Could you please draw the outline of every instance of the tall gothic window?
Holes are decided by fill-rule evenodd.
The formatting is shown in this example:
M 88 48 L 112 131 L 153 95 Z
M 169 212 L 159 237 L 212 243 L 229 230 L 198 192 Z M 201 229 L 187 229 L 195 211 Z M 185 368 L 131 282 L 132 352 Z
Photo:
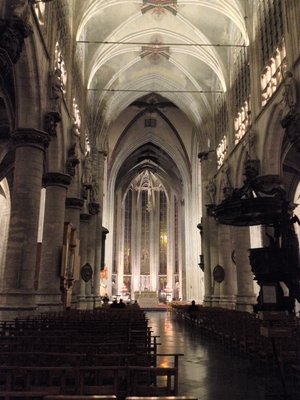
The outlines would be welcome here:
M 227 136 L 224 136 L 219 143 L 216 149 L 217 159 L 217 165 L 219 169 L 223 164 L 227 156 L 228 146 L 227 140 Z
M 269 100 L 277 89 L 282 79 L 283 72 L 286 67 L 286 52 L 283 35 L 283 17 L 281 0 L 260 0 L 258 9 L 259 13 L 259 33 L 262 63 L 261 84 L 261 102 L 262 106 L 266 105 Z
M 141 274 L 148 274 L 150 270 L 150 221 L 148 207 L 148 193 L 144 190 L 141 195 L 142 207 L 141 214 L 142 212 L 141 219 Z
M 35 4 L 34 3 L 33 8 L 35 13 L 38 21 L 39 25 L 43 26 L 45 23 L 45 7 L 46 7 L 45 3 L 39 2 Z
M 174 273 L 178 274 L 179 270 L 179 255 L 178 251 L 179 245 L 179 239 L 178 235 L 179 231 L 178 218 L 178 202 L 176 196 L 174 196 L 174 201 L 175 211 L 174 209 L 175 230 L 174 235 L 175 233 L 175 239 L 174 243 L 175 251 L 175 256 L 174 260 L 175 262 L 174 269 Z
M 73 127 L 73 131 L 75 135 L 80 136 L 81 122 L 81 117 L 79 107 L 77 103 L 75 98 L 73 98 L 73 122 L 74 120 Z
M 167 228 L 167 199 L 165 193 L 166 192 L 161 191 L 160 194 L 160 207 L 159 230 L 159 256 L 160 254 L 159 263 L 159 274 L 162 275 L 166 275 L 167 273 L 167 243 L 168 239 Z
M 125 203 L 125 208 L 124 239 L 124 273 L 126 274 L 130 274 L 131 272 L 131 243 L 132 221 L 132 192 L 133 191 L 129 190 L 126 196 Z
M 235 73 L 235 80 L 233 86 L 233 98 L 235 118 L 234 119 L 234 123 L 235 145 L 239 142 L 246 132 L 250 122 L 249 119 L 250 111 L 249 107 L 250 89 L 250 71 L 248 55 L 248 49 L 245 47 L 240 50 L 235 59 L 234 65 Z
M 223 94 L 221 94 L 217 97 L 216 102 L 216 142 L 219 142 L 227 132 L 228 128 L 228 117 L 227 106 L 225 98 Z
M 66 93 L 67 76 L 67 72 L 66 68 L 61 49 L 60 45 L 57 41 L 55 47 L 55 71 L 57 71 L 60 73 L 59 80 L 60 78 L 61 90 L 64 92 L 62 93 Z

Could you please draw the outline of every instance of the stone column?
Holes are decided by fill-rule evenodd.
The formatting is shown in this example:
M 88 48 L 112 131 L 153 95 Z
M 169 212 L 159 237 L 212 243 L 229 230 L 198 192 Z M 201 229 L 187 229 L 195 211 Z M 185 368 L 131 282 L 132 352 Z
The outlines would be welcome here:
M 13 188 L 12 193 L 11 216 L 7 249 L 6 262 L 3 278 L 3 290 L 0 296 L 0 317 L 4 319 L 19 316 L 23 316 L 30 313 L 36 309 L 35 301 L 34 284 L 36 269 L 37 243 L 39 216 L 39 210 L 42 182 L 44 159 L 44 150 L 48 146 L 50 139 L 47 133 L 33 129 L 18 129 L 12 136 L 12 141 L 16 148 L 15 156 Z
M 256 297 L 254 291 L 254 287 L 253 282 L 254 276 L 251 270 L 251 266 L 249 260 L 250 236 L 249 227 L 235 227 L 231 229 L 234 231 L 234 244 L 235 242 L 234 260 L 236 264 L 237 274 L 237 294 L 236 309 L 243 311 L 253 312 L 253 307 L 252 305 L 256 303 Z
M 220 306 L 226 308 L 234 309 L 236 301 L 236 267 L 232 260 L 232 253 L 233 249 L 231 237 L 231 227 L 226 225 L 219 224 L 218 227 L 219 258 L 219 266 L 223 267 L 225 273 L 224 280 L 220 284 Z
M 42 246 L 42 250 L 39 274 L 39 283 L 38 288 L 39 296 L 38 303 L 39 311 L 59 310 L 62 306 L 62 302 L 60 286 L 61 282 L 60 272 L 63 241 L 65 213 L 65 204 L 67 189 L 71 181 L 71 176 L 61 173 L 53 172 L 44 175 L 43 182 L 46 192 L 45 213 Z
M 202 205 L 202 219 L 199 227 L 200 231 L 201 248 L 204 264 L 204 298 L 203 302 L 205 306 L 212 306 L 212 300 L 213 290 L 212 283 L 212 271 L 215 265 L 214 262 L 214 255 L 217 243 L 215 234 L 216 228 L 216 223 L 211 214 L 211 209 L 215 204 L 216 198 L 215 200 L 216 189 L 214 180 L 209 178 L 210 171 L 214 168 L 211 166 L 216 164 L 212 162 L 213 156 L 206 154 L 203 156 L 199 156 L 201 164 L 201 183 Z
M 87 258 L 88 250 L 88 240 L 90 225 L 91 215 L 86 213 L 80 215 L 80 247 L 81 267 L 87 263 L 88 257 Z M 87 283 L 83 280 L 80 273 L 79 284 L 79 288 L 77 296 L 77 309 L 87 309 L 86 296 L 86 287 Z
M 99 202 L 99 211 L 97 215 L 97 222 L 95 244 L 96 247 L 95 258 L 94 283 L 93 288 L 93 292 L 95 304 L 95 308 L 101 306 L 100 295 L 100 272 L 101 268 L 102 242 L 102 221 L 103 199 L 104 171 L 105 169 L 105 158 L 107 155 L 107 153 L 103 151 L 98 151 L 97 153 L 96 160 L 98 172 L 97 176 L 95 177 L 96 183 L 94 182 L 99 189 L 95 199 L 93 200 Z
M 66 200 L 65 204 L 66 208 L 65 213 L 65 221 L 72 223 L 72 225 L 76 228 L 77 232 L 79 232 L 80 224 L 80 213 L 82 208 L 84 204 L 84 200 L 80 198 L 74 197 L 67 197 Z
M 210 305 L 213 307 L 219 307 L 220 295 L 220 283 L 216 282 L 213 276 L 213 272 L 215 268 L 219 263 L 219 259 L 218 236 L 218 225 L 215 220 L 212 216 L 207 216 L 208 220 L 209 227 L 208 234 L 210 239 L 208 243 L 205 240 L 203 245 L 204 253 L 204 285 L 211 285 L 205 292 L 204 305 Z M 203 236 L 206 237 L 206 226 L 203 222 Z M 209 254 L 209 260 L 206 260 L 206 254 Z M 210 215 L 210 210 L 208 207 L 208 215 Z M 207 268 L 207 263 L 208 265 L 208 271 Z M 203 221 L 205 221 L 204 217 Z
M 99 212 L 96 217 L 97 221 L 96 221 L 95 244 L 95 255 L 94 268 L 93 291 L 94 301 L 95 307 L 100 307 L 101 305 L 100 292 L 100 277 L 101 263 L 102 241 L 102 214 L 103 213 Z
M 84 200 L 80 198 L 74 197 L 67 197 L 65 203 L 65 221 L 68 222 L 72 223 L 73 227 L 76 228 L 77 237 L 81 236 L 80 235 L 80 213 L 82 209 L 84 204 Z M 75 303 L 77 298 L 78 290 L 78 283 L 76 280 L 72 289 L 72 302 L 74 306 L 75 307 L 77 306 L 73 303 Z
M 94 309 L 94 299 L 93 288 L 95 284 L 95 270 L 96 252 L 96 248 L 95 246 L 98 241 L 96 240 L 97 232 L 97 219 L 100 207 L 99 203 L 89 203 L 89 211 L 91 215 L 90 224 L 88 233 L 87 256 L 87 261 L 91 266 L 93 271 L 93 275 L 91 280 L 86 283 L 86 297 L 87 309 Z

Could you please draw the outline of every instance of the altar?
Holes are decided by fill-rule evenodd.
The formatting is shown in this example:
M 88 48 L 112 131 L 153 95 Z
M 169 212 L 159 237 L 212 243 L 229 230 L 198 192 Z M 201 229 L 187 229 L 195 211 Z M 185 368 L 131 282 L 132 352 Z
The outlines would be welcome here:
M 134 292 L 134 295 L 135 299 L 138 303 L 141 308 L 146 308 L 157 307 L 158 305 L 158 296 L 156 291 L 151 291 L 145 290 L 143 291 L 138 291 Z

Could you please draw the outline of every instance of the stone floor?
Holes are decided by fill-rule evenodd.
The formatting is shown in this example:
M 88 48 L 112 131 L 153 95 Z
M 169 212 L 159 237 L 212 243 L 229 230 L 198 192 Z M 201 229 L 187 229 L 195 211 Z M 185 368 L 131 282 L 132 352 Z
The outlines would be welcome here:
M 290 395 L 285 395 L 279 377 L 260 366 L 254 361 L 231 353 L 219 343 L 210 338 L 201 336 L 195 328 L 182 321 L 178 321 L 172 312 L 146 312 L 154 335 L 160 335 L 158 353 L 184 353 L 179 362 L 179 395 L 194 396 L 201 400 L 241 400 L 292 399 Z M 163 358 L 161 362 L 166 365 L 167 359 Z

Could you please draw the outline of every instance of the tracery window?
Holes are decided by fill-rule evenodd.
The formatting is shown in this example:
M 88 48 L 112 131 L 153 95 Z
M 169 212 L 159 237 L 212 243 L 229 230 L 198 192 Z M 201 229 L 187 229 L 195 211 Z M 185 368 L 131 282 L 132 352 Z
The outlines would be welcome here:
M 124 230 L 124 273 L 126 274 L 130 274 L 131 272 L 131 243 L 132 221 L 132 192 L 133 191 L 129 190 L 126 196 L 125 203 L 125 214 L 124 219 L 125 217 Z
M 38 3 L 33 4 L 33 8 L 37 18 L 39 24 L 42 26 L 45 24 L 45 12 L 46 4 L 42 2 L 38 2 Z
M 266 105 L 269 100 L 277 89 L 282 79 L 283 73 L 286 66 L 286 52 L 283 35 L 283 17 L 281 0 L 259 0 L 259 28 L 260 46 L 262 54 L 261 92 L 261 102 L 262 106 Z
M 179 241 L 178 234 L 179 230 L 178 211 L 178 202 L 176 196 L 174 196 L 174 221 L 175 225 L 174 240 L 175 262 L 174 268 L 174 272 L 177 273 L 179 272 L 179 253 L 178 255 Z
M 168 241 L 167 224 L 167 199 L 165 194 L 162 190 L 160 193 L 160 207 L 159 230 L 159 274 L 162 275 L 166 275 L 167 273 L 167 245 Z
M 248 55 L 248 47 L 243 47 L 236 56 L 234 64 L 235 78 L 232 91 L 233 95 L 234 111 L 235 115 L 234 122 L 234 127 L 235 145 L 239 142 L 244 135 L 250 123 L 250 118 L 249 120 L 250 112 L 249 108 L 250 88 L 250 71 Z
M 217 159 L 217 165 L 219 169 L 223 164 L 226 158 L 228 149 L 227 137 L 228 136 L 224 135 L 216 149 Z
M 73 98 L 73 117 L 74 123 L 73 127 L 74 133 L 75 135 L 80 136 L 81 120 L 81 118 L 79 108 L 75 98 Z
M 64 94 L 66 93 L 67 77 L 67 72 L 65 64 L 61 50 L 60 46 L 58 42 L 56 42 L 55 49 L 55 63 L 54 68 L 56 72 L 59 72 L 59 74 L 56 78 L 60 80 L 61 88 L 61 89 Z
M 245 134 L 248 128 L 250 123 L 249 112 L 249 108 L 248 101 L 246 100 L 243 105 L 240 109 L 236 116 L 234 120 L 234 122 L 235 144 L 240 143 L 239 142 Z
M 216 123 L 216 135 L 217 141 L 221 140 L 221 139 L 227 131 L 228 127 L 228 117 L 227 106 L 226 101 L 224 95 L 219 95 L 217 99 L 216 100 L 217 105 L 216 108 L 216 119 L 215 117 Z
M 141 260 L 140 258 L 141 266 L 141 274 L 149 274 L 150 270 L 150 218 L 148 210 L 148 199 L 147 192 L 143 191 L 141 194 L 142 211 L 141 220 Z

